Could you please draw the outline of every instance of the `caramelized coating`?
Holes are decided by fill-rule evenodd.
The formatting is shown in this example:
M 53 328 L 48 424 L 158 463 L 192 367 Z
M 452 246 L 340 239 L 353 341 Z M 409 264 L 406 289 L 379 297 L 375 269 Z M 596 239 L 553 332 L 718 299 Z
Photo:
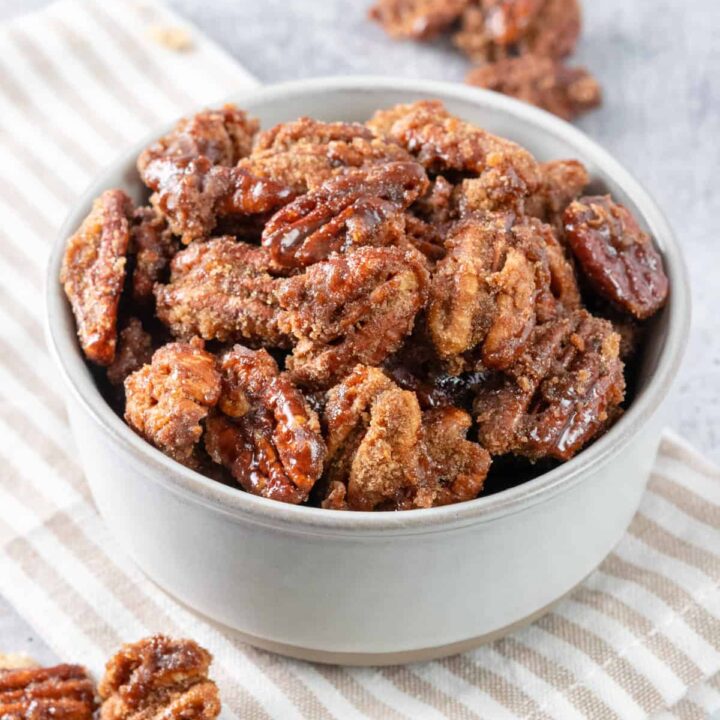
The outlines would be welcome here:
M 267 179 L 255 177 L 245 169 L 236 167 L 237 162 L 250 152 L 253 137 L 258 127 L 256 121 L 248 119 L 245 113 L 230 104 L 220 110 L 202 112 L 190 118 L 181 120 L 171 132 L 146 149 L 138 158 L 138 169 L 145 184 L 154 192 L 151 201 L 156 210 L 167 219 L 170 229 L 186 243 L 207 236 L 214 228 L 219 216 L 260 214 L 273 210 L 291 199 L 292 195 L 289 189 Z
M 567 241 L 582 271 L 595 290 L 619 309 L 641 320 L 652 316 L 663 306 L 668 296 L 669 282 L 664 270 L 662 259 L 652 240 L 639 226 L 632 214 L 624 207 L 616 203 L 608 196 L 581 197 L 565 210 L 564 218 Z
M 279 317 L 274 295 L 274 280 L 268 273 L 271 262 L 269 254 L 265 249 L 236 241 L 228 236 L 194 244 L 178 254 L 172 262 L 170 283 L 156 287 L 157 316 L 177 338 L 186 338 L 198 335 L 206 340 L 234 341 L 243 339 L 254 342 L 263 342 L 272 346 L 287 347 L 289 338 L 279 328 Z
M 426 40 L 431 39 L 447 29 L 459 18 L 465 7 L 469 4 L 469 0 L 376 0 L 376 4 L 369 10 L 369 17 L 380 23 L 389 35 L 396 38 L 408 38 L 418 40 Z
M 81 346 L 86 357 L 97 364 L 107 366 L 114 360 L 116 346 L 118 306 L 125 278 L 126 255 L 130 238 L 129 219 L 132 209 L 132 204 L 128 196 L 120 190 L 107 190 L 95 201 L 91 211 L 75 234 L 68 239 L 61 269 L 60 279 L 73 310 Z
M 535 459 L 546 457 L 568 460 L 596 435 L 604 430 L 619 413 L 625 390 L 622 362 L 619 357 L 620 338 L 609 322 L 592 316 L 583 309 L 570 315 L 536 328 L 523 354 L 503 374 L 499 373 L 479 389 L 474 406 L 480 442 L 493 454 L 513 453 Z
M 331 509 L 370 510 L 400 510 L 427 507 L 474 498 L 480 491 L 489 466 L 489 455 L 479 446 L 464 439 L 471 422 L 470 417 L 462 411 L 448 408 L 422 414 L 415 393 L 400 388 L 378 369 L 360 365 L 338 385 L 329 391 L 324 417 L 328 440 L 328 467 L 322 506 Z
M 142 207 L 135 210 L 134 221 L 131 231 L 131 251 L 135 257 L 135 264 L 132 276 L 132 296 L 135 301 L 142 304 L 152 299 L 154 286 L 178 249 L 178 243 L 173 237 L 167 225 L 165 218 L 160 215 L 152 207 Z
M 304 274 L 281 281 L 278 291 L 279 304 L 286 310 L 285 328 L 300 341 L 285 364 L 293 379 L 300 384 L 312 387 L 327 387 L 343 377 L 358 363 L 377 365 L 398 349 L 404 337 L 412 331 L 415 317 L 424 305 L 427 297 L 428 274 L 423 257 L 415 251 L 392 247 L 384 248 L 364 247 L 346 255 L 337 256 L 309 267 Z
M 279 501 L 298 504 L 305 501 L 322 472 L 325 448 L 317 416 L 287 375 L 280 373 L 276 363 L 265 350 L 254 351 L 237 345 L 221 358 L 222 391 L 218 407 L 220 411 L 208 419 L 205 440 L 206 449 L 214 461 L 227 467 L 238 482 L 248 492 Z
M 480 66 L 470 71 L 466 77 L 467 83 L 508 95 L 546 110 L 566 120 L 570 120 L 599 106 L 602 101 L 602 94 L 598 82 L 585 68 L 568 66 L 561 61 L 539 55 L 525 54 L 520 56 L 502 59 L 492 63 Z
M 97 687 L 102 701 L 99 720 L 212 720 L 220 714 L 221 707 L 218 690 L 214 682 L 208 678 L 208 672 L 212 659 L 211 655 L 192 640 L 174 640 L 159 634 L 130 644 L 126 644 L 107 662 L 105 674 Z
M 528 53 L 555 58 L 563 58 L 573 52 L 580 32 L 580 9 L 578 0 L 475 0 L 468 5 L 463 13 L 461 27 L 454 37 L 455 45 L 473 60 L 480 63 L 497 61 L 509 57 Z
M 404 217 L 402 212 L 428 189 L 428 180 L 422 167 L 414 162 L 395 162 L 349 171 L 325 182 L 317 191 L 308 193 L 281 209 L 268 221 L 263 232 L 262 244 L 269 249 L 275 264 L 282 268 L 304 267 L 324 259 L 334 252 L 344 252 L 366 245 L 381 246 L 399 244 L 404 236 Z
M 455 186 L 440 174 L 434 179 L 428 192 L 415 203 L 411 209 L 417 216 L 441 229 L 446 227 L 449 223 L 457 218 L 456 208 L 453 197 Z
M 448 255 L 439 262 L 433 274 L 427 318 L 431 338 L 439 355 L 461 369 L 458 357 L 479 345 L 482 364 L 489 368 L 503 368 L 512 363 L 522 351 L 535 324 L 549 319 L 566 307 L 575 308 L 580 302 L 572 271 L 549 226 L 531 222 L 510 227 L 511 218 L 501 215 L 480 217 L 474 216 L 458 224 L 447 241 Z
M 31 667 L 13 669 L 0 669 L 0 719 L 5 720 L 92 720 L 95 707 L 95 695 L 93 683 L 86 669 L 80 666 L 65 664 L 47 668 Z
M 493 135 L 451 115 L 440 101 L 422 101 L 409 105 L 399 105 L 388 110 L 378 111 L 367 125 L 378 134 L 384 134 L 408 150 L 429 172 L 436 173 L 451 171 L 473 174 L 477 177 L 485 196 L 484 208 L 490 210 L 516 206 L 523 198 L 536 190 L 540 182 L 538 166 L 531 154 L 513 142 Z
M 283 123 L 261 134 L 251 155 L 240 161 L 239 166 L 258 177 L 267 179 L 288 187 L 295 193 L 300 194 L 317 189 L 326 181 L 348 168 L 358 168 L 377 163 L 410 161 L 410 156 L 398 144 L 375 137 L 370 130 L 362 124 L 337 122 L 327 123 L 304 117 L 289 123 Z
M 202 423 L 210 410 L 218 401 L 220 394 L 220 377 L 214 356 L 204 350 L 200 340 L 189 343 L 168 343 L 155 352 L 150 363 L 128 377 L 125 381 L 126 404 L 125 420 L 139 434 L 170 457 L 190 467 L 197 466 L 195 448 L 202 434 Z
M 557 231 L 563 232 L 563 213 L 566 207 L 581 194 L 584 188 L 589 184 L 590 180 L 587 170 L 581 162 L 576 160 L 555 160 L 540 165 L 541 179 L 541 184 L 536 193 L 527 199 L 525 206 L 526 213 L 552 225 Z
M 107 369 L 107 378 L 112 385 L 122 385 L 127 377 L 151 361 L 153 350 L 152 337 L 144 329 L 140 320 L 135 317 L 130 317 L 119 334 L 118 346 L 115 358 Z

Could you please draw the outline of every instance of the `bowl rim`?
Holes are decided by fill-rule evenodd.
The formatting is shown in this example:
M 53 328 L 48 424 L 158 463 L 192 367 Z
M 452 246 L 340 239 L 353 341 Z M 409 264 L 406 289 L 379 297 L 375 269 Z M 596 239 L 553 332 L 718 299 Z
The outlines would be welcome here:
M 690 293 L 686 266 L 673 232 L 662 211 L 641 184 L 603 148 L 577 128 L 544 111 L 498 93 L 447 82 L 371 76 L 324 77 L 292 81 L 239 92 L 224 100 L 240 104 L 296 97 L 306 94 L 371 93 L 377 90 L 407 92 L 443 100 L 456 99 L 513 115 L 576 147 L 614 179 L 633 202 L 661 248 L 672 289 L 667 327 L 653 376 L 619 421 L 603 436 L 566 463 L 523 483 L 491 495 L 452 505 L 390 513 L 364 512 L 333 512 L 320 508 L 291 505 L 259 497 L 213 480 L 174 461 L 141 438 L 114 413 L 97 388 L 79 350 L 74 332 L 62 332 L 62 318 L 66 301 L 58 277 L 65 240 L 74 231 L 94 198 L 109 186 L 110 178 L 128 165 L 147 144 L 166 132 L 175 122 L 166 124 L 126 151 L 102 171 L 69 212 L 52 246 L 47 270 L 45 330 L 48 345 L 69 391 L 100 428 L 139 460 L 156 470 L 145 475 L 190 500 L 237 519 L 241 518 L 299 528 L 365 532 L 405 532 L 439 530 L 513 514 L 563 492 L 582 481 L 588 469 L 606 463 L 628 445 L 665 399 L 683 357 L 690 325 Z

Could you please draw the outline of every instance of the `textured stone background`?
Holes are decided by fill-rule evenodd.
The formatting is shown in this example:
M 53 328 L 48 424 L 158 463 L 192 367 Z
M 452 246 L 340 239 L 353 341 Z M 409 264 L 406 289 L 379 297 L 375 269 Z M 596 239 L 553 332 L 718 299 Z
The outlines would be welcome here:
M 585 5 L 585 32 L 575 61 L 588 65 L 605 86 L 605 106 L 577 123 L 587 133 L 602 144 L 634 173 L 663 207 L 685 249 L 691 278 L 694 304 L 692 332 L 684 367 L 671 400 L 672 426 L 716 461 L 720 461 L 720 277 L 720 195 L 713 176 L 720 171 L 720 49 L 716 36 L 720 25 L 719 0 L 586 0 Z M 422 45 L 393 42 L 365 18 L 366 0 L 171 0 L 169 4 L 230 52 L 264 83 L 322 75 L 374 73 L 460 81 L 467 65 L 446 44 Z M 47 651 L 0 599 L 0 649 L 25 649 L 42 659 Z M 0 0 L 0 20 L 46 5 L 47 0 Z

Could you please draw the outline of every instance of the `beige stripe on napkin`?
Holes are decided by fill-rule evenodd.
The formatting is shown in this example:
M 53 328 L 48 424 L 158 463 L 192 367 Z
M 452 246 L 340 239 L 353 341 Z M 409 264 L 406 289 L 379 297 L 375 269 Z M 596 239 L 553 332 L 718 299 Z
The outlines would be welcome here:
M 62 659 L 87 663 L 96 673 L 119 642 L 157 631 L 194 637 L 215 654 L 214 672 L 222 691 L 228 719 L 408 718 L 499 719 L 704 717 L 720 705 L 720 473 L 674 438 L 665 440 L 640 510 L 624 540 L 583 585 L 545 617 L 524 630 L 475 651 L 436 662 L 379 669 L 351 669 L 291 661 L 246 646 L 226 630 L 194 615 L 151 584 L 120 551 L 97 515 L 73 451 L 56 376 L 42 342 L 43 274 L 50 243 L 66 212 L 101 167 L 154 126 L 251 86 L 254 81 L 229 56 L 155 2 L 101 2 L 97 0 L 62 0 L 41 13 L 13 21 L 0 31 L 0 334 L 0 590 Z M 151 41 L 149 29 L 155 27 L 186 27 L 192 47 L 180 53 Z

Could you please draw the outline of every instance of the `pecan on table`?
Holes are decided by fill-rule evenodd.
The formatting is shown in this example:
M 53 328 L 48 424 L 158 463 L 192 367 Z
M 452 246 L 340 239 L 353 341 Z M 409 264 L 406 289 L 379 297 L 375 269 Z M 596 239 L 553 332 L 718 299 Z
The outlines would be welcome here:
M 451 27 L 454 22 L 458 20 L 464 9 L 469 4 L 469 0 L 376 0 L 375 4 L 370 8 L 369 17 L 380 23 L 389 35 L 398 38 L 408 38 L 418 40 L 429 40 Z

